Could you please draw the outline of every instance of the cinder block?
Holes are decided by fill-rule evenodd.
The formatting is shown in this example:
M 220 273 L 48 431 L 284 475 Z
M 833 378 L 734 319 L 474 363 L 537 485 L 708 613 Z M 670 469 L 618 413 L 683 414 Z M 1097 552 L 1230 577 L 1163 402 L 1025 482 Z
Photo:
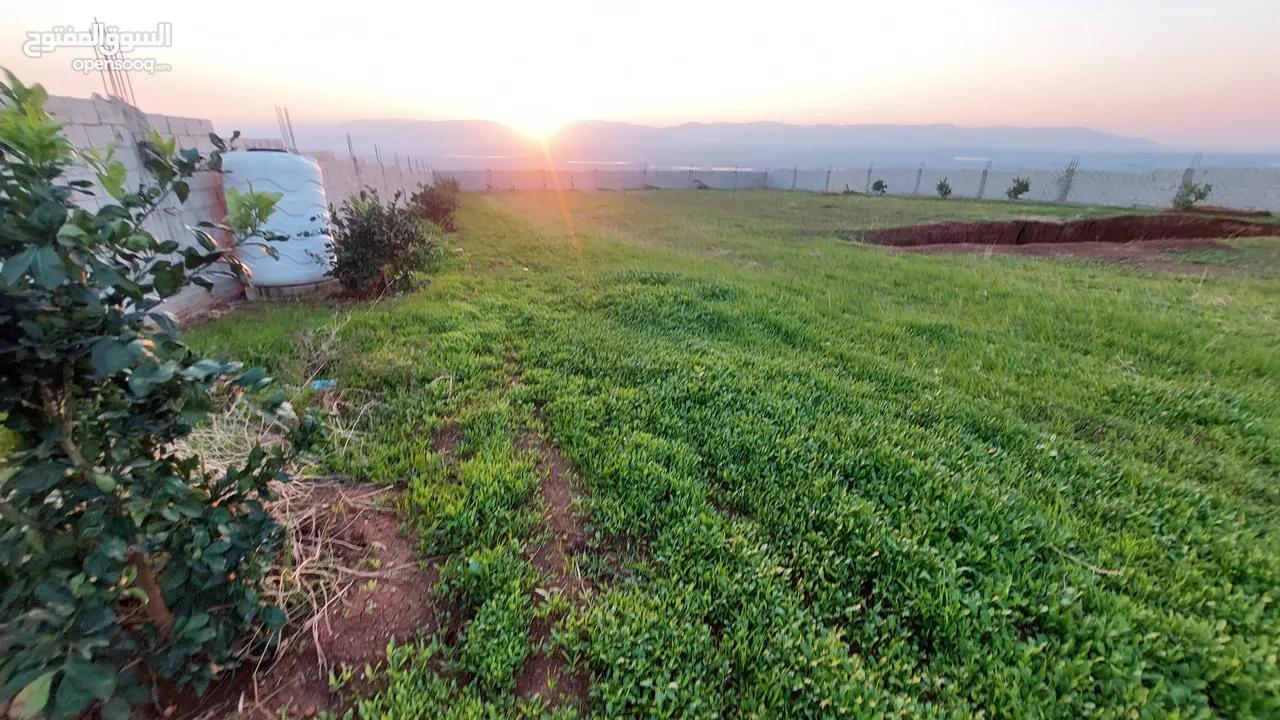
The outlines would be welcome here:
M 153 113 L 146 113 L 145 118 L 149 127 L 163 136 L 171 136 L 172 134 L 169 125 L 167 116 Z
M 92 102 L 100 123 L 105 124 L 126 124 L 126 117 L 121 106 L 121 102 L 95 95 Z
M 113 144 L 120 148 L 131 147 L 133 143 L 131 138 L 127 136 L 122 126 L 98 125 L 90 125 L 84 128 L 87 135 L 89 147 L 104 149 Z
M 76 124 L 64 124 L 62 131 L 62 135 L 70 142 L 74 148 L 81 149 L 90 147 L 89 139 L 84 126 Z
M 73 123 L 85 125 L 94 125 L 100 122 L 97 112 L 92 101 L 88 99 L 76 98 L 61 96 L 51 97 L 46 104 L 46 110 L 58 120 L 63 123 Z

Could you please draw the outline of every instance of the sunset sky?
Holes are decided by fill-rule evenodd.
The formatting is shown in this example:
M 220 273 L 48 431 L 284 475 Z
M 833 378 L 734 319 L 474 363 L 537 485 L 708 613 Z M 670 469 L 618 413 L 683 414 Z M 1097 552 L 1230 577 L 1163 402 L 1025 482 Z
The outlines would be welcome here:
M 1190 149 L 1280 150 L 1280 0 L 905 0 L 873 2 L 651 0 L 640 4 L 591 1 L 289 3 L 130 3 L 108 10 L 99 2 L 17 3 L 7 0 L 0 35 L 0 64 L 58 94 L 82 96 L 103 91 L 99 74 L 79 75 L 70 62 L 85 53 L 68 47 L 34 60 L 21 54 L 26 32 L 67 25 L 85 29 L 95 16 L 124 30 L 150 30 L 163 20 L 173 24 L 173 47 L 132 53 L 172 64 L 172 72 L 133 76 L 138 103 L 145 111 L 210 118 L 224 128 L 240 123 L 274 123 L 273 104 L 288 105 L 295 123 L 381 118 L 498 120 L 535 133 L 571 120 L 592 119 L 667 125 L 688 121 L 779 121 L 795 123 L 928 123 L 1084 126 Z

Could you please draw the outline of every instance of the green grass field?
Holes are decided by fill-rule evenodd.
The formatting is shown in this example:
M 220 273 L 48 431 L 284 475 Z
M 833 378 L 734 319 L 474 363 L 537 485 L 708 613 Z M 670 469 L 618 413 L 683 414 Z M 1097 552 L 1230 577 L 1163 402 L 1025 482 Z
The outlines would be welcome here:
M 539 581 L 522 551 L 538 534 L 535 465 L 515 441 L 522 429 L 546 433 L 578 469 L 580 512 L 594 539 L 575 564 L 596 588 L 557 617 L 556 648 L 590 673 L 590 700 L 580 713 L 600 717 L 724 717 L 1175 718 L 1280 716 L 1280 515 L 1280 282 L 1274 274 L 1164 274 L 1092 263 L 1005 256 L 900 254 L 838 242 L 835 231 L 925 221 L 1116 212 L 1077 207 L 758 192 L 670 192 L 468 195 L 452 256 L 420 294 L 339 310 L 290 305 L 243 309 L 191 332 L 193 343 L 298 379 L 300 333 L 340 325 L 341 348 L 329 371 L 348 389 L 380 398 L 363 436 L 334 450 L 335 472 L 406 488 L 403 520 L 421 533 L 424 553 L 448 553 L 441 589 L 476 613 L 461 637 L 395 649 L 384 692 L 359 706 L 363 717 L 477 717 L 548 712 L 513 692 L 542 602 L 529 592 Z M 432 431 L 458 423 L 464 443 L 451 459 L 433 452 Z M 1274 259 L 1275 241 L 1249 241 Z

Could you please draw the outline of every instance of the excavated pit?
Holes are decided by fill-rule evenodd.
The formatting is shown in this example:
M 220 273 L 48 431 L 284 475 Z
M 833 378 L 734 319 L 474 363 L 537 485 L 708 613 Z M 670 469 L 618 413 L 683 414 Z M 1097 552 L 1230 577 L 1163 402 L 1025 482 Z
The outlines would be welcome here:
M 840 232 L 840 238 L 849 241 L 904 248 L 949 245 L 984 246 L 1009 246 L 1088 243 L 1126 243 L 1156 240 L 1205 240 L 1280 235 L 1280 226 L 1209 215 L 1184 214 L 1126 216 L 1057 222 L 1038 220 L 1023 220 L 981 223 L 947 222 L 874 230 Z

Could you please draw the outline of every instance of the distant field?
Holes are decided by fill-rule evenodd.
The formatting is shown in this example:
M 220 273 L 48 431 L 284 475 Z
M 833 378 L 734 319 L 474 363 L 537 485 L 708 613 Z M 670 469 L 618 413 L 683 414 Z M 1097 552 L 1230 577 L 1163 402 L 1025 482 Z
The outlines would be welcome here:
M 489 196 L 495 202 L 538 221 L 563 222 L 567 206 L 573 223 L 613 231 L 640 242 L 662 244 L 683 249 L 713 249 L 726 246 L 749 247 L 763 241 L 763 254 L 778 252 L 777 241 L 788 243 L 820 237 L 833 237 L 837 231 L 880 228 L 948 220 L 972 222 L 1048 218 L 1077 219 L 1154 212 L 1120 208 L 986 200 L 884 197 L 769 191 L 658 191 L 565 193 L 563 205 L 553 193 L 522 192 Z
M 334 472 L 408 488 L 400 509 L 428 553 L 443 555 L 441 591 L 462 605 L 463 632 L 394 651 L 398 669 L 388 689 L 366 704 L 362 717 L 551 715 L 523 684 L 529 658 L 548 651 L 565 659 L 561 689 L 575 670 L 589 679 L 555 714 L 603 717 L 802 717 L 1093 718 L 1280 717 L 1280 391 L 1280 279 L 1264 274 L 1172 274 L 1059 259 L 904 254 L 839 242 L 835 231 L 929 221 L 1117 214 L 1116 209 L 969 201 L 741 191 L 467 195 L 455 254 L 420 294 L 335 310 L 297 305 L 251 308 L 191 332 L 194 343 L 299 378 L 299 332 L 335 326 L 343 343 L 328 374 L 380 400 L 363 435 L 328 461 Z M 519 437 L 543 432 L 574 467 L 576 512 L 590 540 L 571 551 L 567 573 L 589 591 L 553 601 L 530 550 L 548 530 L 539 525 L 541 468 Z M 1256 238 L 1240 245 L 1265 266 L 1280 241 Z M 455 453 L 432 443 L 442 429 L 456 427 L 463 438 Z M 555 624 L 546 649 L 531 641 L 543 616 Z M 1181 262 L 1224 262 L 1218 254 Z

